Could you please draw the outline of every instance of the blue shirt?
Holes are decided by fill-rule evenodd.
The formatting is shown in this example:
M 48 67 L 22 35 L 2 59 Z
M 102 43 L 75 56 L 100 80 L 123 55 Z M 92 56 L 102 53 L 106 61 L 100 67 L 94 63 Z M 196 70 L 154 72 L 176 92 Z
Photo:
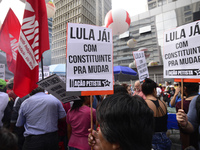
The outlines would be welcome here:
M 22 104 L 19 111 L 19 116 L 16 125 L 17 126 L 19 127 L 24 125 L 25 130 L 24 135 L 25 137 L 29 135 L 38 135 L 57 131 L 58 129 L 57 125 L 58 121 L 58 119 L 64 118 L 66 115 L 66 113 L 61 103 L 58 99 L 51 95 L 48 95 L 42 92 L 39 92 L 25 100 Z
M 171 103 L 169 103 L 169 105 L 170 107 L 175 107 L 176 106 L 176 102 L 177 104 L 180 100 L 181 102 L 181 97 L 179 97 L 178 95 L 176 96 L 175 105 L 173 106 L 171 106 Z

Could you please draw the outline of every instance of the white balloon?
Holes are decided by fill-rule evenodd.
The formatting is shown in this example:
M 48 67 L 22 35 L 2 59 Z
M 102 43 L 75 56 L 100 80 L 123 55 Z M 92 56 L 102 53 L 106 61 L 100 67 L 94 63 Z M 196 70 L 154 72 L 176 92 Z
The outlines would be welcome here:
M 158 65 L 158 63 L 154 61 L 150 61 L 148 64 L 148 66 L 154 66 Z
M 48 18 L 52 18 L 54 16 L 56 9 L 54 4 L 52 5 L 54 5 L 53 7 L 50 3 L 46 3 L 47 12 L 47 16 Z
M 133 39 L 128 40 L 127 44 L 129 48 L 133 48 L 137 45 L 137 41 L 133 38 Z

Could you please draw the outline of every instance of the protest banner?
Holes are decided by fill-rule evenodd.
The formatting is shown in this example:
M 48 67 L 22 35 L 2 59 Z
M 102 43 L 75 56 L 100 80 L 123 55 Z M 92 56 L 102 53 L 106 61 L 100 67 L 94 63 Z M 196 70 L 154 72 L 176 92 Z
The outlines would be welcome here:
M 77 96 L 67 96 L 66 88 L 65 83 L 61 80 L 59 76 L 55 74 L 52 75 L 42 80 L 37 83 L 40 87 L 44 89 L 54 96 L 62 102 L 65 103 L 76 100 L 80 100 L 81 99 Z
M 5 79 L 5 64 L 0 64 L 0 79 L 6 80 Z
M 176 78 L 195 79 L 200 78 L 200 66 L 199 68 L 200 62 L 200 42 L 199 44 L 200 36 L 200 26 L 199 28 L 200 21 L 196 21 L 176 28 L 172 30 L 166 31 L 164 34 L 164 43 L 163 60 L 164 68 L 163 70 L 164 78 Z
M 43 68 L 44 78 L 48 77 L 50 75 L 49 66 L 43 66 Z M 43 69 L 39 68 L 39 81 L 42 80 L 42 70 Z
M 81 95 L 83 96 L 90 95 L 113 94 L 113 63 L 112 30 L 108 28 L 83 24 L 67 23 L 67 36 L 66 59 L 66 90 L 69 95 Z
M 145 78 L 149 78 L 149 74 L 146 62 L 146 60 L 145 56 L 144 51 L 136 51 L 134 52 L 133 53 L 133 57 L 134 57 L 137 69 L 139 78 L 139 81 L 142 82 Z

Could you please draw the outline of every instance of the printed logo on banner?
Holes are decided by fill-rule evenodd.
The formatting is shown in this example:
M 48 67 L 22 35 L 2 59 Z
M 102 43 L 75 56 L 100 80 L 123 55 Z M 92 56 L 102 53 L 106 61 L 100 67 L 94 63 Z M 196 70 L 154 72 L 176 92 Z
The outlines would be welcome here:
M 98 79 L 73 79 L 75 80 L 70 79 L 70 87 L 103 87 L 110 86 L 110 83 L 112 82 L 110 82 L 106 79 L 100 79 L 102 80 Z

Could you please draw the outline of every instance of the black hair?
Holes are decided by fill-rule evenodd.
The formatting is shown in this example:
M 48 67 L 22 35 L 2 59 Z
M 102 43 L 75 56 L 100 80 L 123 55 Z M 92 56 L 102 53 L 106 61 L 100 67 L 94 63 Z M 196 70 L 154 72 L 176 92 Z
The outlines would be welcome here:
M 192 93 L 197 93 L 199 90 L 199 83 L 193 83 L 185 82 L 184 81 L 183 86 L 186 87 L 186 91 L 187 95 L 194 94 Z
M 0 89 L 0 92 L 2 92 L 6 93 L 7 87 L 6 89 L 6 85 L 3 89 Z
M 124 83 L 120 84 L 125 87 L 126 89 L 130 86 L 128 84 Z
M 80 96 L 80 100 L 75 100 L 70 111 L 78 109 L 82 106 L 85 101 L 85 96 Z
M 1 128 L 3 129 L 0 129 L 0 150 L 17 150 L 18 148 L 17 149 L 18 144 L 17 144 L 18 142 L 17 137 L 12 133 L 6 129 L 5 128 Z
M 127 89 L 123 86 L 118 84 L 115 84 L 114 87 L 114 93 L 128 93 Z
M 118 93 L 110 96 L 106 98 L 106 99 L 102 101 L 97 109 L 97 121 L 99 122 L 101 131 L 104 138 L 109 142 L 113 144 L 119 144 L 121 149 L 124 150 L 130 150 L 134 148 L 136 150 L 150 150 L 151 148 L 152 139 L 154 128 L 154 122 L 153 111 L 149 108 L 144 100 L 139 96 L 131 96 L 127 94 L 123 93 Z
M 148 78 L 146 78 L 143 83 L 142 86 L 142 92 L 146 95 L 148 95 L 153 94 L 154 90 L 155 88 L 156 90 L 157 85 L 154 81 Z
M 40 87 L 35 88 L 34 90 L 32 90 L 30 94 L 31 96 L 35 94 L 40 92 L 44 92 L 44 89 Z

